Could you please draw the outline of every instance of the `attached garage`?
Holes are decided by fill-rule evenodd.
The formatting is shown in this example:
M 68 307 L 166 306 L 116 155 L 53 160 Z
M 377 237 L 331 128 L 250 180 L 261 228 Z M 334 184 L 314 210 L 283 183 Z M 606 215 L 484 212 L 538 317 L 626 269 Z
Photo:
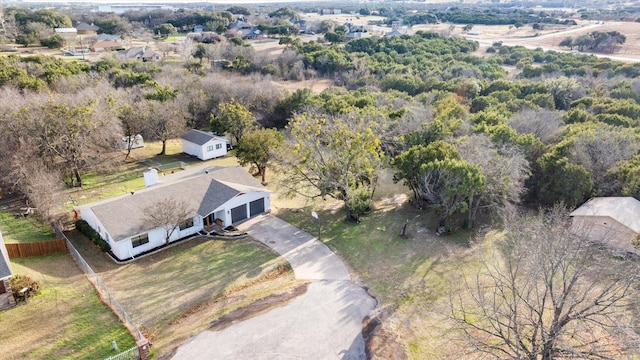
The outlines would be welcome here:
M 246 204 L 244 204 L 237 207 L 231 209 L 231 211 L 232 223 L 236 223 L 246 219 L 247 217 L 247 208 Z
M 250 202 L 250 217 L 252 217 L 262 213 L 265 211 L 264 200 L 264 198 L 260 198 L 260 199 Z

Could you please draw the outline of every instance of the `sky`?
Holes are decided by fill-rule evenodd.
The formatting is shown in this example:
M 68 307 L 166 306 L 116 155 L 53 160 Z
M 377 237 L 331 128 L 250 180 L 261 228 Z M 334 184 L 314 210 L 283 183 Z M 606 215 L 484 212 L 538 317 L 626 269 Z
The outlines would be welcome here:
M 42 0 L 21 0 L 16 2 L 9 2 L 5 1 L 5 5 L 10 5 L 13 3 L 40 3 L 44 4 L 51 3 L 51 4 L 70 3 L 98 4 L 102 5 L 107 4 L 111 5 L 124 4 L 162 4 L 166 5 L 177 4 L 240 4 L 270 3 L 301 2 L 298 0 L 212 0 L 205 1 L 189 0 L 122 0 L 118 1 L 100 0 L 93 0 L 89 1 L 83 0 L 50 0 L 46 1 Z M 327 2 L 332 0 L 306 0 L 303 2 Z

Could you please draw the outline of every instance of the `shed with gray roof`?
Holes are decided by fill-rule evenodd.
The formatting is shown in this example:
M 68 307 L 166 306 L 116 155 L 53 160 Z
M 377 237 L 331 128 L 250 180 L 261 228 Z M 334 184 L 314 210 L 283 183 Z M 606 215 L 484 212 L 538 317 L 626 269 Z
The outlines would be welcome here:
M 183 150 L 184 153 L 194 156 L 201 160 L 207 160 L 227 155 L 228 142 L 226 138 L 212 133 L 194 129 L 190 129 L 181 137 Z
M 597 197 L 591 199 L 575 210 L 570 215 L 572 218 L 572 226 L 574 233 L 584 237 L 588 240 L 607 244 L 628 252 L 640 254 L 637 248 L 640 237 L 640 201 L 632 197 Z

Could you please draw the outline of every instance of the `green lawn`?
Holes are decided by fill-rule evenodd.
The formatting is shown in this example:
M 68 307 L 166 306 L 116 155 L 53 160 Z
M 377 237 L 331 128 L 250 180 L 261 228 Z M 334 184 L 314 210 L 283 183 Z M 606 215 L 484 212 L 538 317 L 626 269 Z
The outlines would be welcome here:
M 135 341 L 116 316 L 100 301 L 96 292 L 69 255 L 60 254 L 42 257 L 23 259 L 12 259 L 11 265 L 15 274 L 27 275 L 41 282 L 42 293 L 36 297 L 29 300 L 29 304 L 21 303 L 16 307 L 3 312 L 0 316 L 0 347 L 3 351 L 2 355 L 10 358 L 47 359 L 102 359 L 115 354 L 111 342 L 115 340 L 122 351 L 135 345 Z
M 318 210 L 322 204 L 316 204 L 316 207 L 306 207 L 302 213 L 283 209 L 276 215 L 314 235 L 318 233 L 317 222 L 309 215 L 312 210 L 317 211 L 322 224 L 322 241 L 341 257 L 356 276 L 362 278 L 382 307 L 386 309 L 384 323 L 389 326 L 407 348 L 412 358 L 419 359 L 437 358 L 450 352 L 444 335 L 448 330 L 446 326 L 447 308 L 450 285 L 456 274 L 475 272 L 475 263 L 471 259 L 470 240 L 474 236 L 472 232 L 462 230 L 450 235 L 436 236 L 433 215 L 428 212 L 415 209 L 411 205 L 385 206 L 362 218 L 359 224 L 345 222 L 342 209 Z M 402 225 L 406 220 L 410 220 L 407 239 L 400 237 L 399 233 Z
M 27 217 L 17 217 L 14 213 L 5 211 L 0 211 L 0 229 L 5 243 L 22 243 L 46 241 L 56 239 L 55 235 L 49 226 L 45 225 L 36 218 L 31 216 Z
M 281 282 L 260 282 L 261 277 L 274 271 L 277 265 L 287 264 L 280 256 L 248 239 L 227 241 L 198 238 L 192 239 L 160 252 L 125 265 L 117 265 L 100 252 L 79 234 L 74 232 L 69 237 L 87 261 L 100 276 L 117 299 L 125 308 L 135 323 L 154 339 L 154 352 L 161 353 L 168 351 L 198 331 L 207 328 L 211 321 L 229 311 L 275 292 L 281 291 L 296 284 L 291 271 L 281 278 Z M 177 321 L 192 309 L 201 307 L 222 295 L 256 282 L 261 284 L 233 301 L 228 299 L 217 308 L 192 317 L 187 321 Z
M 238 166 L 238 161 L 233 155 L 233 151 L 226 157 L 206 161 L 202 161 L 182 153 L 181 140 L 173 139 L 167 142 L 166 155 L 158 155 L 161 149 L 161 142 L 145 142 L 144 148 L 133 149 L 128 160 L 115 171 L 108 173 L 88 173 L 83 175 L 83 188 L 68 189 L 64 194 L 69 208 L 74 205 L 81 205 L 143 189 L 144 185 L 143 171 L 157 164 L 165 165 L 183 161 L 187 167 L 196 166 Z M 183 169 L 177 168 L 166 169 L 166 174 Z M 125 157 L 124 152 L 113 155 Z M 149 163 L 144 163 L 143 160 L 149 160 Z

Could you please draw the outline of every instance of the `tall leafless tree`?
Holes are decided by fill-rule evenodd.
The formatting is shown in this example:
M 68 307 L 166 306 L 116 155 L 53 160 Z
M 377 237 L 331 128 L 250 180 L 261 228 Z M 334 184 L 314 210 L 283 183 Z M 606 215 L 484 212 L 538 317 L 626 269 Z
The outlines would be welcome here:
M 452 317 L 457 325 L 465 345 L 471 349 L 465 358 L 551 359 L 555 358 L 610 359 L 624 357 L 638 349 L 638 335 L 633 331 L 632 322 L 637 315 L 630 313 L 636 305 L 637 295 L 634 285 L 638 279 L 638 262 L 613 257 L 606 251 L 596 248 L 585 239 L 572 232 L 567 210 L 558 207 L 533 217 L 515 213 L 505 216 L 505 229 L 501 234 L 494 233 L 495 243 L 479 245 L 481 267 L 476 275 L 462 275 L 461 287 L 451 292 Z
M 154 205 L 146 208 L 145 211 L 145 217 L 149 224 L 156 227 L 162 227 L 165 235 L 165 244 L 168 244 L 172 235 L 179 229 L 180 223 L 188 219 L 193 216 L 188 209 L 187 203 L 183 200 L 176 200 L 168 198 L 165 198 Z

